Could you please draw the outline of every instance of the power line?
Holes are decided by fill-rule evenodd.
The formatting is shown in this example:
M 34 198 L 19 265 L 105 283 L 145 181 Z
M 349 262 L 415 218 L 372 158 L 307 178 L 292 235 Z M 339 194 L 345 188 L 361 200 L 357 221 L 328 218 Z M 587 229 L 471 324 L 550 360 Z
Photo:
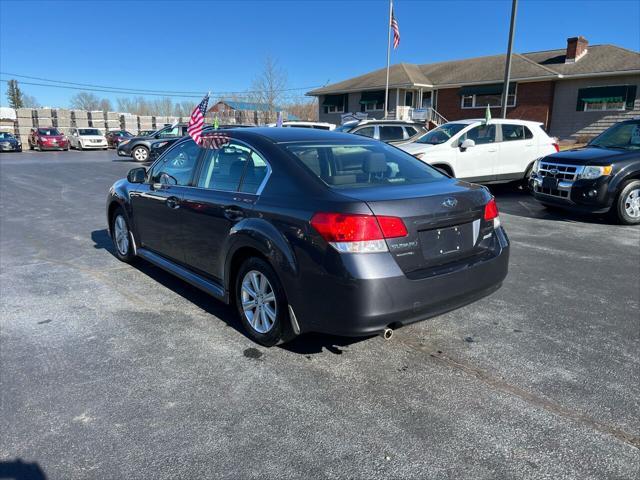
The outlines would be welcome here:
M 136 95 L 171 96 L 185 98 L 196 98 L 202 96 L 205 92 L 185 91 L 157 90 L 107 86 L 64 81 L 49 79 L 41 77 L 35 77 L 6 72 L 0 72 L 0 74 L 16 77 L 55 83 L 66 84 L 64 85 L 46 84 L 22 81 L 23 84 L 80 90 L 95 91 L 109 93 L 116 93 Z M 245 91 L 228 91 L 212 92 L 212 95 L 240 95 L 260 92 L 255 90 L 247 90 Z M 298 87 L 275 90 L 279 92 L 306 90 L 320 87 L 322 85 L 313 85 L 315 86 Z M 71 87 L 73 86 L 80 86 L 84 88 Z M 8 80 L 0 79 L 5 82 Z

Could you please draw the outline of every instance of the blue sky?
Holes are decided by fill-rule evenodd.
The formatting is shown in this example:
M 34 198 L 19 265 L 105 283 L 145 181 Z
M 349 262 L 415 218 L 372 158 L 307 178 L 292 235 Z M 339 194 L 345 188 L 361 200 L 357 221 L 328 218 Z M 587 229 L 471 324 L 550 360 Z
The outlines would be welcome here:
M 142 89 L 192 91 L 239 91 L 248 89 L 266 55 L 276 58 L 287 73 L 289 87 L 312 87 L 362 74 L 385 65 L 386 54 L 388 2 L 384 0 L 262 1 L 146 1 L 110 2 L 106 1 L 48 2 L 0 0 L 0 71 L 73 82 Z M 425 63 L 501 53 L 506 49 L 511 1 L 430 1 L 395 0 L 394 5 L 401 32 L 401 46 L 392 56 L 392 62 Z M 521 0 L 519 6 L 514 49 L 519 52 L 564 48 L 568 36 L 584 35 L 592 44 L 610 43 L 640 51 L 640 1 Z M 44 105 L 65 106 L 76 91 L 22 84 L 22 89 Z M 0 83 L 1 104 L 6 106 L 5 83 Z M 120 95 L 95 92 L 112 100 Z

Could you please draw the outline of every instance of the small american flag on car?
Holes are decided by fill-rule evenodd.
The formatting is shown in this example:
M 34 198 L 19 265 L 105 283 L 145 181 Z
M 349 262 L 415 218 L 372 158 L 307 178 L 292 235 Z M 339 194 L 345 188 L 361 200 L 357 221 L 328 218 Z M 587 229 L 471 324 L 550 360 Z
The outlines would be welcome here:
M 194 109 L 191 114 L 189 123 L 187 131 L 190 137 L 194 140 L 196 144 L 200 145 L 201 141 L 201 137 L 204 126 L 204 118 L 206 114 L 209 98 L 209 94 L 207 94 L 202 100 Z
M 206 149 L 219 149 L 228 144 L 231 139 L 229 135 L 225 133 L 218 131 L 204 133 L 201 137 L 200 146 Z

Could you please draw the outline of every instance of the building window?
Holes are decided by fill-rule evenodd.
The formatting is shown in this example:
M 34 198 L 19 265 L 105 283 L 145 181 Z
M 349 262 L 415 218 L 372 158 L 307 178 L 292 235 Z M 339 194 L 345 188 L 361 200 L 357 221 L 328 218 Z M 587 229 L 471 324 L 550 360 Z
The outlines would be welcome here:
M 337 95 L 326 95 L 323 100 L 322 106 L 325 114 L 333 114 L 344 113 L 345 109 L 345 104 L 347 100 L 347 95 L 339 94 Z
M 620 85 L 616 86 L 612 86 L 590 87 L 579 89 L 578 94 L 577 111 L 614 111 L 633 110 L 636 97 L 636 91 L 637 87 L 634 85 Z
M 365 112 L 376 111 L 380 111 L 384 109 L 384 103 L 368 103 L 364 105 L 364 110 Z
M 474 94 L 472 95 L 463 95 L 461 107 L 464 109 L 473 108 L 486 108 L 487 105 L 491 108 L 497 107 L 501 107 L 501 94 Z M 516 97 L 515 93 L 510 93 L 507 98 L 507 106 L 512 107 L 516 106 Z
M 414 92 L 412 91 L 406 91 L 405 94 L 405 101 L 404 105 L 407 106 L 411 107 L 413 106 L 413 102 Z
M 324 107 L 324 113 L 344 113 L 344 105 L 340 106 L 333 105 L 329 105 Z

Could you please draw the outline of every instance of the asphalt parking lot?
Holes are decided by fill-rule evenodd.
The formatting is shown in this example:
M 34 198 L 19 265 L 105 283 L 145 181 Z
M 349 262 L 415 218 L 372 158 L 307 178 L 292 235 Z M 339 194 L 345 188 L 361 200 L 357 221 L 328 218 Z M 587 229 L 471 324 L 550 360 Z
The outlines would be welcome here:
M 378 337 L 359 339 L 306 335 L 283 347 L 267 349 L 252 343 L 239 329 L 231 309 L 145 262 L 133 267 L 116 260 L 105 226 L 104 204 L 108 187 L 136 164 L 120 159 L 112 152 L 28 152 L 0 155 L 0 479 L 3 471 L 43 472 L 31 478 L 214 478 L 627 479 L 639 478 L 640 462 L 640 228 L 612 225 L 598 218 L 568 216 L 547 212 L 528 196 L 511 188 L 495 189 L 503 223 L 512 241 L 510 272 L 501 290 L 486 299 L 448 314 L 398 330 L 390 342 Z

